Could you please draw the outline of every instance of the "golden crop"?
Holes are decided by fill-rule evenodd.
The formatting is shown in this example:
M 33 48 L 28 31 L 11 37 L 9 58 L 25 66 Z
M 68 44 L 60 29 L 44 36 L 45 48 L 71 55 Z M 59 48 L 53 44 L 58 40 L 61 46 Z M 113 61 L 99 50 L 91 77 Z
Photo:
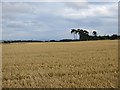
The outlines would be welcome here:
M 108 88 L 112 87 L 117 88 L 118 86 L 118 41 L 116 40 L 107 40 L 103 41 L 91 41 L 71 42 L 62 42 L 32 43 L 25 43 L 7 44 L 3 44 L 2 47 L 2 72 L 3 76 L 2 80 L 3 87 L 23 87 L 21 88 L 35 87 L 44 88 L 42 87 L 51 88 L 81 88 L 104 88 L 102 87 Z

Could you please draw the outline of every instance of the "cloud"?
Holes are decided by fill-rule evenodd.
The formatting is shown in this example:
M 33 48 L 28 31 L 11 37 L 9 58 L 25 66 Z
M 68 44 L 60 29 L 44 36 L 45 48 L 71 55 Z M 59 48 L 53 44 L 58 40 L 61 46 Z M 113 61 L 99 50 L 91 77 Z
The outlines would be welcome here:
M 13 2 L 15 3 L 2 3 L 2 8 L 4 13 L 15 13 L 13 14 L 17 13 L 21 14 L 26 13 L 32 13 L 33 10 L 29 3 L 17 3 Z
M 116 10 L 117 6 L 115 7 L 113 3 L 112 4 L 110 3 L 112 5 L 107 6 L 103 5 L 100 4 L 99 6 L 99 3 L 96 5 L 91 4 L 93 5 L 89 4 L 88 3 L 86 7 L 84 7 L 80 8 L 82 7 L 78 7 L 78 5 L 76 5 L 76 8 L 65 8 L 64 10 L 60 11 L 58 12 L 60 12 L 59 15 L 64 17 L 66 18 L 77 19 L 84 18 L 95 17 L 99 17 L 97 18 L 102 17 L 110 17 L 115 15 L 113 14 L 117 14 L 114 12 L 117 12 L 117 8 Z M 80 5 L 81 4 L 83 3 L 76 3 Z M 73 7 L 72 5 L 71 7 Z
M 62 2 L 52 2 L 28 3 L 5 3 L 4 1 L 3 8 L 3 22 L 2 20 L 3 26 L 3 38 L 6 39 L 37 39 L 41 40 L 56 39 L 68 38 L 72 38 L 72 36 L 70 33 L 70 29 L 73 28 L 85 28 L 91 32 L 93 30 L 99 31 L 98 32 L 98 34 L 104 35 L 105 33 L 108 34 L 116 33 L 117 31 L 117 4 L 115 3 L 89 3 L 85 2 L 84 5 L 82 1 L 82 3 L 76 3 L 68 2 L 70 3 Z
M 18 0 L 20 1 L 16 0 L 0 0 L 3 2 L 85 2 L 83 1 L 92 2 L 119 2 L 119 0 L 108 0 L 110 1 L 106 0 Z
M 82 1 L 84 2 L 68 2 L 64 3 L 68 8 L 75 9 L 79 9 L 88 8 L 88 2 L 85 0 Z
M 85 2 L 87 0 L 19 0 L 21 1 L 15 0 L 2 0 L 2 2 Z
M 1 2 L 0 5 L 0 40 L 2 40 L 2 6 L 1 8 L 2 4 Z

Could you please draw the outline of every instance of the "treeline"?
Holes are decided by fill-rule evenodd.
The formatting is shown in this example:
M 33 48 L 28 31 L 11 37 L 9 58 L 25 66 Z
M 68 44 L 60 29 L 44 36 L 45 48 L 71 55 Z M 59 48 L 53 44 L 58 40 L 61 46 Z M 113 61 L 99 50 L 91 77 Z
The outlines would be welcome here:
M 26 42 L 42 42 L 44 41 L 36 40 L 3 40 L 2 43 L 13 43 Z
M 88 35 L 87 37 L 83 37 L 79 39 L 81 40 L 77 39 L 77 40 L 81 41 L 92 40 L 111 40 L 120 39 L 120 35 L 114 34 L 110 36 L 108 35 L 104 36 L 106 35 L 102 36 L 92 36 Z
M 80 40 L 67 39 L 63 39 L 61 40 L 48 40 L 44 41 L 38 40 L 3 40 L 2 43 L 20 43 L 29 42 L 27 43 L 36 42 L 67 42 L 74 41 L 78 41 Z
M 19 43 L 24 42 L 22 43 L 27 42 L 66 42 L 77 41 L 81 41 L 96 40 L 111 40 L 120 39 L 120 35 L 115 34 L 111 35 L 106 35 L 102 36 L 98 35 L 99 34 L 95 31 L 92 32 L 93 35 L 89 35 L 89 32 L 87 30 L 79 29 L 71 29 L 71 34 L 73 34 L 74 38 L 75 39 L 69 39 L 55 40 L 44 41 L 38 40 L 3 40 L 2 43 L 17 43 L 21 42 Z M 76 37 L 79 36 L 79 39 Z
M 55 40 L 49 40 L 45 41 L 37 40 L 3 40 L 2 43 L 19 43 L 24 42 L 22 43 L 26 42 L 30 43 L 28 42 L 65 42 L 78 41 L 82 41 L 95 40 L 111 40 L 120 39 L 120 35 L 114 34 L 110 36 L 109 35 L 105 36 L 90 36 L 90 35 L 86 37 L 79 39 L 81 40 L 77 39 L 73 38 L 75 39 L 69 39 Z

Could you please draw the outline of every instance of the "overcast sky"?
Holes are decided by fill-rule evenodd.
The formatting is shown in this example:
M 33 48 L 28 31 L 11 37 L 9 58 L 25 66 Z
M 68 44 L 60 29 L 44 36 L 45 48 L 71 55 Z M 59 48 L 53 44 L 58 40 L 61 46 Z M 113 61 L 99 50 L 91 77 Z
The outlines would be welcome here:
M 118 3 L 102 2 L 55 2 L 31 2 L 27 3 L 23 2 L 5 2 L 3 3 L 2 4 L 2 24 L 3 40 L 14 40 L 19 39 L 26 40 L 24 39 L 43 40 L 48 40 L 55 39 L 53 40 L 68 39 L 72 39 L 73 37 L 73 35 L 71 35 L 70 30 L 73 28 L 78 29 L 76 28 L 80 28 L 87 29 L 92 35 L 92 31 L 95 30 L 98 32 L 98 35 L 109 35 L 113 34 L 118 33 Z

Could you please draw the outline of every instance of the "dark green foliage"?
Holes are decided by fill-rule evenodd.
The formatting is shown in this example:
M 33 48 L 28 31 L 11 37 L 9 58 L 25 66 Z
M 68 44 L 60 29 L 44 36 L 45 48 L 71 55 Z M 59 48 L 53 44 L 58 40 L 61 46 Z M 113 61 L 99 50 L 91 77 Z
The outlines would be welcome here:
M 74 34 L 78 34 L 79 36 L 79 40 L 83 41 L 84 40 L 88 40 L 89 34 L 89 32 L 85 30 L 81 29 L 71 29 L 71 34 L 74 33 Z
M 93 33 L 93 36 L 90 36 L 88 31 L 87 30 L 79 29 L 71 29 L 71 34 L 74 34 L 72 33 L 77 34 L 79 35 L 79 39 L 80 41 L 93 40 L 109 40 L 120 39 L 120 36 L 116 34 L 114 34 L 110 36 L 109 35 L 105 36 L 106 35 L 102 36 L 97 36 L 97 32 L 95 31 L 91 32 Z
M 92 32 L 94 36 L 97 36 L 97 32 L 95 31 Z

